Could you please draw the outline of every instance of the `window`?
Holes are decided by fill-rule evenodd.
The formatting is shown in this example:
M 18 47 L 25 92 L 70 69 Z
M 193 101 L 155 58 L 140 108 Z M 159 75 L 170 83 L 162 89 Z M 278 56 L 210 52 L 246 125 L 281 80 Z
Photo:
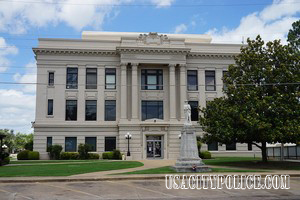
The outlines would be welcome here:
M 97 89 L 97 68 L 87 68 L 86 71 L 86 89 Z
M 116 89 L 116 69 L 112 68 L 106 68 L 105 71 L 105 89 Z
M 67 68 L 67 81 L 66 88 L 69 89 L 77 89 L 78 87 L 78 68 Z
M 208 143 L 207 142 L 208 147 L 208 151 L 218 151 L 218 142 L 212 141 L 214 142 Z
M 70 121 L 76 121 L 77 119 L 77 100 L 66 100 L 66 115 L 65 120 Z
M 232 143 L 230 144 L 226 144 L 226 150 L 236 150 L 236 143 Z
M 248 143 L 248 151 L 252 151 L 252 143 Z
M 114 100 L 106 100 L 105 103 L 105 121 L 115 121 L 116 119 L 116 101 Z
M 141 82 L 142 90 L 163 90 L 163 70 L 159 69 L 157 70 L 153 70 L 145 69 L 143 70 L 142 71 Z
M 66 137 L 65 140 L 65 152 L 76 152 L 77 150 L 77 138 L 75 137 Z
M 105 151 L 114 151 L 112 150 L 116 149 L 116 137 L 105 137 Z
M 85 116 L 85 120 L 88 121 L 96 121 L 97 117 L 97 101 L 95 100 L 86 100 Z
M 199 117 L 198 106 L 198 101 L 190 101 L 188 102 L 191 107 L 191 121 L 198 121 Z
M 48 77 L 48 86 L 54 86 L 54 72 L 49 72 Z
M 224 82 L 224 80 L 223 81 L 223 91 L 227 91 L 227 86 Z M 227 72 L 229 71 L 223 71 L 223 80 L 224 78 L 224 76 L 229 73 Z
M 157 118 L 158 119 L 163 119 L 163 101 L 142 101 L 142 121 L 149 119 Z
M 49 152 L 49 147 L 52 146 L 52 137 L 47 137 L 47 145 L 46 143 L 47 147 L 46 145 L 46 151 Z
M 215 79 L 215 71 L 205 71 L 205 81 L 206 91 L 214 91 L 216 90 Z
M 90 151 L 94 152 L 98 151 L 96 149 L 96 140 L 97 142 L 96 137 L 85 137 L 85 144 L 88 144 L 90 147 Z
M 48 108 L 47 115 L 53 115 L 53 99 L 48 99 Z
M 198 81 L 197 70 L 187 70 L 187 78 L 188 88 L 187 86 L 188 91 L 197 91 L 198 89 Z

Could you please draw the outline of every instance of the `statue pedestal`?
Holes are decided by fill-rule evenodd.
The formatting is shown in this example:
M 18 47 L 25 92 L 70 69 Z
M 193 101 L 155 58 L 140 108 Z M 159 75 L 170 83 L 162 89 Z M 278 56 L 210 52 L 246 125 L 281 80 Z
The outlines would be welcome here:
M 197 145 L 195 130 L 192 126 L 188 125 L 185 125 L 181 133 L 180 154 L 179 158 L 178 158 L 174 167 L 173 168 L 178 172 L 207 172 L 211 171 L 211 169 L 204 165 L 204 164 L 198 154 L 198 150 Z

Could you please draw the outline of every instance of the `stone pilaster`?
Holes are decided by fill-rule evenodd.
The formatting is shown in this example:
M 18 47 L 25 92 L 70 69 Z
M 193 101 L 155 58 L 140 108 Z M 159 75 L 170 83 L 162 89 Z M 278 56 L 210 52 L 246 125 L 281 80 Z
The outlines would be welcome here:
M 187 89 L 186 72 L 186 64 L 182 64 L 178 65 L 180 66 L 180 116 L 181 120 L 184 120 L 184 108 L 183 108 L 185 100 L 187 100 Z
M 175 65 L 173 64 L 169 64 L 169 102 L 170 100 L 169 106 L 170 116 L 170 120 L 175 120 L 176 118 L 176 94 L 175 77 Z
M 137 120 L 138 118 L 139 103 L 138 100 L 138 70 L 137 72 L 138 67 L 138 63 L 134 63 L 130 64 L 132 65 L 132 97 L 131 107 L 132 109 L 132 120 Z
M 105 101 L 104 97 L 105 95 L 105 66 L 101 64 L 99 64 L 97 68 L 98 76 L 98 95 L 97 112 L 97 121 L 99 121 L 103 122 L 104 120 L 105 111 L 104 113 Z
M 121 120 L 126 120 L 127 118 L 127 63 L 121 63 L 121 105 L 120 103 L 121 109 Z

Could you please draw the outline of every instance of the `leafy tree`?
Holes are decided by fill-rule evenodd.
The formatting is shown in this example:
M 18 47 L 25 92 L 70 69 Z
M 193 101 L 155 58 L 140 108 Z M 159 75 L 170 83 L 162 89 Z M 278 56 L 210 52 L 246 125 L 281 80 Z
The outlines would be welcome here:
M 288 41 L 293 48 L 300 50 L 300 20 L 297 21 L 292 24 L 292 28 L 293 29 L 289 30 L 288 37 Z
M 226 97 L 218 98 L 208 104 L 206 108 L 201 109 L 203 116 L 200 117 L 200 123 L 206 132 L 205 140 L 217 141 L 225 144 L 234 142 L 247 143 L 252 143 L 261 149 L 263 161 L 267 162 L 266 144 L 274 142 L 295 142 L 300 141 L 300 94 L 299 90 L 300 74 L 300 57 L 290 45 L 283 45 L 277 40 L 265 44 L 261 37 L 257 36 L 256 40 L 247 39 L 248 45 L 241 48 L 241 54 L 235 57 L 236 65 L 229 65 L 228 72 L 224 77 L 224 82 L 227 86 Z
M 8 152 L 10 153 L 14 152 L 15 148 L 14 139 L 15 141 L 15 135 L 13 130 L 4 129 L 0 129 L 0 134 L 2 134 L 6 135 L 6 136 L 3 141 L 3 145 L 4 143 L 8 148 Z

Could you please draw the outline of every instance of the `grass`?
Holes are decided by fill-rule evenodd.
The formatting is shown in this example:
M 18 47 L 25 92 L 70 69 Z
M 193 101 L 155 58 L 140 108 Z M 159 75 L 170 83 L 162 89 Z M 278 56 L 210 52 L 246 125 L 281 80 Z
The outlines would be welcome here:
M 57 163 L 68 163 L 77 162 L 75 163 L 80 162 L 104 162 L 104 160 L 75 160 L 18 160 L 14 161 L 10 161 L 10 164 L 40 164 Z
M 31 165 L 9 166 L 4 166 L 0 168 L 0 177 L 14 177 L 37 176 L 66 176 L 93 172 L 104 171 L 123 169 L 129 168 L 133 168 L 143 166 L 143 163 L 134 161 L 93 161 L 90 163 L 83 162 L 81 163 L 67 164 L 62 164 L 40 165 Z

